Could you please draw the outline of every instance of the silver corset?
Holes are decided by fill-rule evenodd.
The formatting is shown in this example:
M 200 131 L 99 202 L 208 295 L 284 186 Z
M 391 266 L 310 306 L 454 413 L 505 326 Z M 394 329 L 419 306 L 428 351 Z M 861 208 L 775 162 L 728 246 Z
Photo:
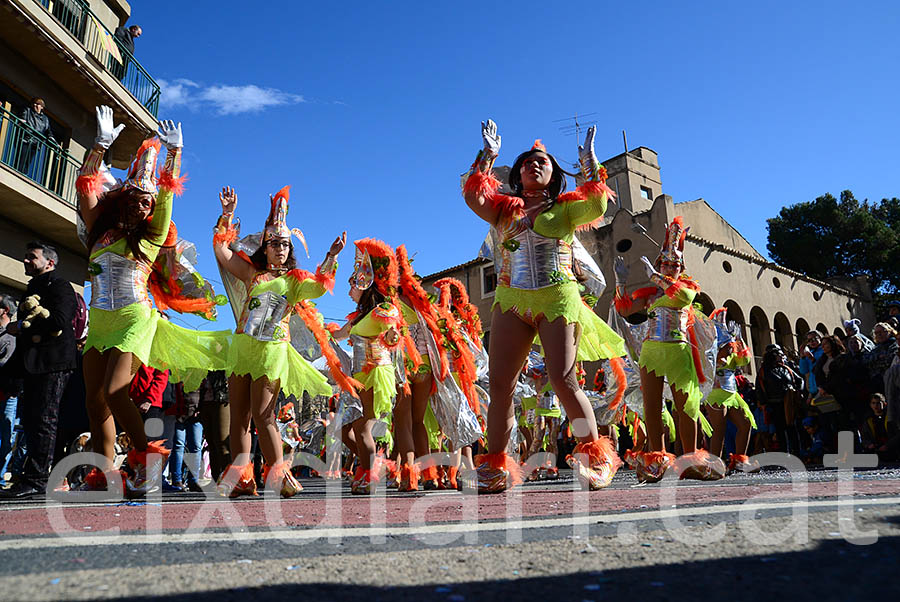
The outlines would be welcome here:
M 349 337 L 352 349 L 352 373 L 354 374 L 362 370 L 366 363 L 366 338 L 359 335 L 351 334 Z
M 430 331 L 420 316 L 420 318 L 418 322 L 409 326 L 410 335 L 414 342 L 417 350 L 422 357 L 428 357 L 428 349 L 426 341 L 426 337 L 431 335 Z
M 237 332 L 245 334 L 261 341 L 274 341 L 289 340 L 289 331 L 281 326 L 289 308 L 287 298 L 269 291 L 259 295 L 249 298 L 238 325 Z
M 504 232 L 500 232 L 496 227 L 490 228 L 494 243 L 495 254 L 499 259 L 498 284 L 517 289 L 533 290 L 555 285 L 576 279 L 572 268 L 573 257 L 571 245 L 560 239 L 544 237 L 529 228 L 520 225 L 520 229 Z
M 91 276 L 91 307 L 104 310 L 117 310 L 135 303 L 140 303 L 150 306 L 150 301 L 147 290 L 147 282 L 150 272 L 150 266 L 112 252 L 105 252 L 90 262 L 89 269 Z
M 730 393 L 737 393 L 737 385 L 735 371 L 726 369 L 721 369 L 716 371 L 715 383 L 714 387 L 722 389 Z
M 647 333 L 644 340 L 648 341 L 669 342 L 687 342 L 686 332 L 687 334 L 688 308 L 657 307 L 651 310 Z

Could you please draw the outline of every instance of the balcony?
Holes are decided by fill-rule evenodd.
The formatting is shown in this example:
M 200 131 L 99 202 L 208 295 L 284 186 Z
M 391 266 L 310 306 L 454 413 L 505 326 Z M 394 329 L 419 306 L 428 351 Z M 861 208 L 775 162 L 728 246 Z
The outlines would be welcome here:
M 45 236 L 79 252 L 85 252 L 77 238 L 75 225 L 76 193 L 75 183 L 81 163 L 69 155 L 67 151 L 49 141 L 13 114 L 0 108 L 0 200 L 0 213 L 17 223 L 38 231 Z
M 93 131 L 82 124 L 94 121 L 94 107 L 103 104 L 113 108 L 115 121 L 127 125 L 112 148 L 109 160 L 115 168 L 128 168 L 134 151 L 146 137 L 155 133 L 160 93 L 159 86 L 134 57 L 117 44 L 113 35 L 83 0 L 0 0 L 0 62 L 8 62 L 8 72 L 5 76 L 13 87 L 20 89 L 23 96 L 40 95 L 57 108 L 67 102 L 65 124 L 72 128 L 72 141 L 83 148 L 91 145 Z
M 125 88 L 155 117 L 157 117 L 160 94 L 159 86 L 128 50 L 121 45 L 112 32 L 101 21 L 83 0 L 34 0 L 50 12 L 75 38 L 79 40 L 92 56 L 120 81 Z

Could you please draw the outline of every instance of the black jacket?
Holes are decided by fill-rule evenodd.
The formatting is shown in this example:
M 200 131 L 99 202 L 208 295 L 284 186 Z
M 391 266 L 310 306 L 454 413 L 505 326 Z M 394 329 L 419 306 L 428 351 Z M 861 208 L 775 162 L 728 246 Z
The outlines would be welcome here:
M 40 306 L 48 310 L 49 318 L 35 318 L 29 328 L 23 328 L 17 336 L 16 354 L 20 365 L 27 374 L 42 374 L 67 370 L 74 370 L 76 366 L 76 343 L 74 335 L 73 322 L 77 307 L 77 303 L 73 287 L 68 281 L 58 275 L 54 269 L 43 274 L 33 277 L 27 286 L 25 296 L 40 295 Z M 23 321 L 27 314 L 21 307 L 17 317 Z M 53 336 L 57 331 L 62 331 L 58 336 Z
M 114 33 L 114 37 L 119 41 L 120 45 L 124 48 L 133 56 L 134 54 L 134 42 L 130 29 L 124 26 L 118 26 Z M 122 60 L 127 60 L 125 56 Z

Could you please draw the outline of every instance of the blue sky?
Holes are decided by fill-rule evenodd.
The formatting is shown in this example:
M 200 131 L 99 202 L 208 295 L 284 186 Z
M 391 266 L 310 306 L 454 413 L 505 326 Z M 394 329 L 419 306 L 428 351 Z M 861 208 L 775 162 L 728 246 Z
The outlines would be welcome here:
M 236 187 L 244 232 L 260 230 L 268 210 L 268 195 L 286 184 L 292 185 L 289 224 L 305 230 L 312 258 L 302 264 L 312 270 L 336 235 L 345 228 L 351 240 L 373 235 L 393 245 L 407 244 L 422 275 L 474 258 L 486 226 L 466 208 L 459 194 L 459 177 L 480 147 L 480 121 L 491 116 L 498 124 L 503 140 L 500 162 L 509 161 L 539 137 L 561 159 L 574 160 L 576 141 L 560 132 L 556 120 L 580 113 L 598 112 L 597 154 L 602 159 L 622 152 L 621 130 L 626 129 L 630 146 L 646 146 L 658 151 L 664 192 L 681 202 L 703 197 L 765 254 L 765 221 L 786 205 L 849 188 L 861 199 L 900 196 L 900 176 L 892 143 L 897 139 L 898 9 L 894 3 L 781 2 L 501 3 L 335 3 L 222 1 L 133 3 L 131 23 L 141 25 L 145 34 L 136 42 L 136 57 L 156 79 L 166 83 L 160 117 L 183 121 L 186 142 L 184 167 L 190 178 L 174 213 L 181 233 L 199 244 L 202 271 L 218 280 L 210 244 L 212 227 L 220 208 L 215 194 L 224 184 Z M 318 306 L 328 318 L 340 318 L 352 309 L 345 284 L 352 265 L 352 248 L 342 258 L 335 295 L 322 298 Z M 231 326 L 231 317 L 223 316 L 220 327 Z

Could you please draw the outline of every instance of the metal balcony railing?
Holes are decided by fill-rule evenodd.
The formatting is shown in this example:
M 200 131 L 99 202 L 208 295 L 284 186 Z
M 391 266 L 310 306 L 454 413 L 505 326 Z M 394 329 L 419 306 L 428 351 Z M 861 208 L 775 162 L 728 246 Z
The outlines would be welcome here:
M 155 117 L 157 116 L 160 94 L 160 87 L 150 75 L 120 43 L 83 0 L 34 0 L 46 9 L 74 36 L 81 42 L 84 46 L 111 74 L 115 76 L 130 93 Z
M 66 151 L 31 128 L 24 121 L 0 107 L 0 162 L 21 174 L 74 207 L 77 203 L 75 183 L 81 164 Z

